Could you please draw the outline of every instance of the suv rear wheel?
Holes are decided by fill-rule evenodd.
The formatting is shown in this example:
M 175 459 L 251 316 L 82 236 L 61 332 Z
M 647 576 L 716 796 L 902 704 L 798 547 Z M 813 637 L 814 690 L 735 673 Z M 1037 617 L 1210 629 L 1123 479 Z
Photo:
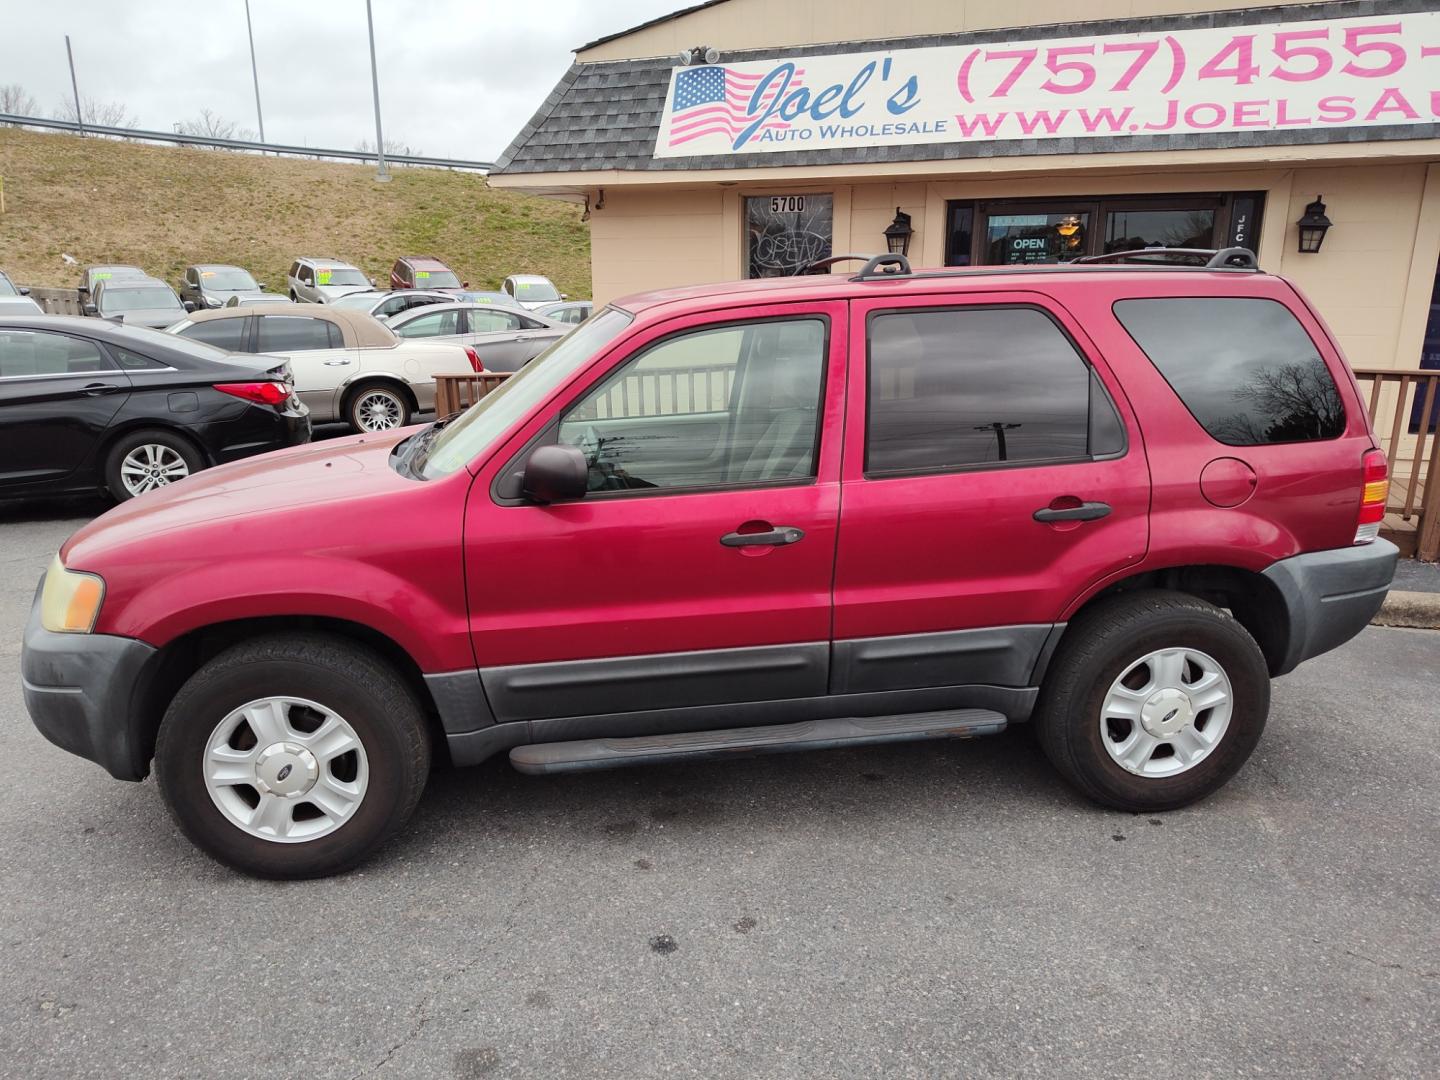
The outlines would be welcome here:
M 161 792 L 177 825 L 201 848 L 236 869 L 262 877 L 305 878 L 341 872 L 355 866 L 402 827 L 413 812 L 429 772 L 430 748 L 424 718 L 412 693 L 379 656 L 350 642 L 308 634 L 270 637 L 236 645 L 204 665 L 179 691 L 162 720 L 156 748 L 156 770 Z
M 1211 794 L 1232 777 L 1250 756 L 1263 730 L 1269 710 L 1270 677 L 1262 652 L 1248 632 L 1223 609 L 1182 593 L 1147 591 L 1120 595 L 1104 601 L 1072 623 L 1046 676 L 1036 714 L 1037 733 L 1048 758 L 1079 790 L 1099 803 L 1127 811 L 1157 811 L 1181 807 Z

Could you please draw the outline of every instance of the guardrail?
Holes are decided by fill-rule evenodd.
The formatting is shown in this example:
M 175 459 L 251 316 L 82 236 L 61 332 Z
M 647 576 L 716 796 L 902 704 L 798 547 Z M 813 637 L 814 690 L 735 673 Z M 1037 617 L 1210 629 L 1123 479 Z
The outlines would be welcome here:
M 1386 531 L 1399 540 L 1404 551 L 1413 539 L 1415 556 L 1426 562 L 1440 559 L 1440 429 L 1440 370 L 1356 369 L 1355 375 L 1367 397 L 1369 415 L 1390 465 L 1390 501 L 1386 506 L 1387 515 L 1395 515 L 1402 526 L 1399 530 L 1389 521 Z M 1413 520 L 1413 537 L 1408 527 Z
M 377 158 L 375 151 L 331 149 L 260 142 L 130 128 L 103 126 L 87 123 L 83 125 L 73 121 L 0 113 L 0 126 L 11 126 L 60 130 L 85 135 L 97 135 L 146 142 L 160 142 L 291 156 L 375 162 Z M 489 172 L 495 167 L 492 162 L 385 153 L 386 164 L 423 166 Z
M 29 295 L 31 299 L 35 300 L 46 314 L 69 315 L 80 315 L 84 314 L 79 292 L 77 289 L 38 287 L 31 286 Z

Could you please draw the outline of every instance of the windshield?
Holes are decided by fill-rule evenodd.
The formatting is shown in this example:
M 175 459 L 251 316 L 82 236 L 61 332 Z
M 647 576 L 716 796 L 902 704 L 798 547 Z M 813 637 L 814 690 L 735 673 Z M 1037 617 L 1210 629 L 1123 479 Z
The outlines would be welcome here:
M 531 361 L 455 420 L 439 435 L 424 461 L 420 474 L 428 480 L 448 475 L 465 466 L 583 364 L 614 341 L 632 321 L 632 315 L 617 309 L 607 308 Z
M 361 271 L 354 269 L 326 268 L 317 268 L 315 272 L 317 286 L 349 286 L 353 285 L 368 286 L 370 282 Z
M 200 273 L 201 285 L 205 290 L 228 291 L 258 291 L 258 285 L 249 273 L 239 267 L 219 267 L 211 269 L 202 269 Z
M 142 288 L 105 289 L 100 296 L 99 309 L 105 313 L 115 313 L 154 309 L 184 309 L 174 293 L 167 287 L 148 287 Z
M 0 273 L 0 296 L 14 296 L 19 294 L 13 285 L 10 280 L 4 273 Z
M 416 270 L 415 275 L 415 288 L 420 289 L 457 289 L 461 287 L 461 283 L 456 274 L 448 270 Z
M 536 302 L 560 300 L 561 296 L 552 283 L 544 279 L 534 281 L 517 280 L 513 283 L 516 297 L 527 302 Z

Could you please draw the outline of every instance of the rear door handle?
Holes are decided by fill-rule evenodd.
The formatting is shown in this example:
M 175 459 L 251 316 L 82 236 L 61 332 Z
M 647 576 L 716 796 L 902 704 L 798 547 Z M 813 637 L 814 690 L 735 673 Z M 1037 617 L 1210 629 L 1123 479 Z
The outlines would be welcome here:
M 352 361 L 348 359 L 334 359 L 336 360 L 325 361 L 323 362 L 324 366 L 348 366 Z
M 1112 507 L 1106 502 L 1083 502 L 1079 506 L 1057 509 L 1046 507 L 1036 510 L 1032 516 L 1035 521 L 1043 523 L 1051 523 L 1071 521 L 1086 521 L 1104 518 L 1112 512 Z
M 117 392 L 122 388 L 113 384 L 93 383 L 85 386 L 81 389 L 80 393 L 86 396 L 102 396 Z
M 765 546 L 781 546 L 796 543 L 803 539 L 805 535 L 803 530 L 793 527 L 778 527 L 764 532 L 746 533 L 730 532 L 720 538 L 721 544 L 730 547 Z

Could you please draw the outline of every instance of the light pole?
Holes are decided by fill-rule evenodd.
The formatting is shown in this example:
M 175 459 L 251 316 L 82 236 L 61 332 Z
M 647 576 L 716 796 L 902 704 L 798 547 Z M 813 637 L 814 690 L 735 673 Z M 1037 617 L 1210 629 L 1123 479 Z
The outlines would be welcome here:
M 252 77 L 254 86 L 259 134 L 259 139 L 262 143 L 266 141 L 264 132 L 260 93 L 251 19 L 249 0 L 245 0 L 245 10 L 252 67 Z
M 384 154 L 380 104 L 378 86 L 378 78 L 371 6 L 371 0 L 366 0 L 366 6 L 372 74 L 372 85 L 375 115 L 377 167 L 376 179 L 381 182 L 390 181 L 390 176 L 386 167 Z
M 83 115 L 76 77 L 72 48 L 69 35 L 67 33 L 65 40 L 72 84 L 72 91 L 74 96 L 78 134 L 83 137 L 85 133 Z

